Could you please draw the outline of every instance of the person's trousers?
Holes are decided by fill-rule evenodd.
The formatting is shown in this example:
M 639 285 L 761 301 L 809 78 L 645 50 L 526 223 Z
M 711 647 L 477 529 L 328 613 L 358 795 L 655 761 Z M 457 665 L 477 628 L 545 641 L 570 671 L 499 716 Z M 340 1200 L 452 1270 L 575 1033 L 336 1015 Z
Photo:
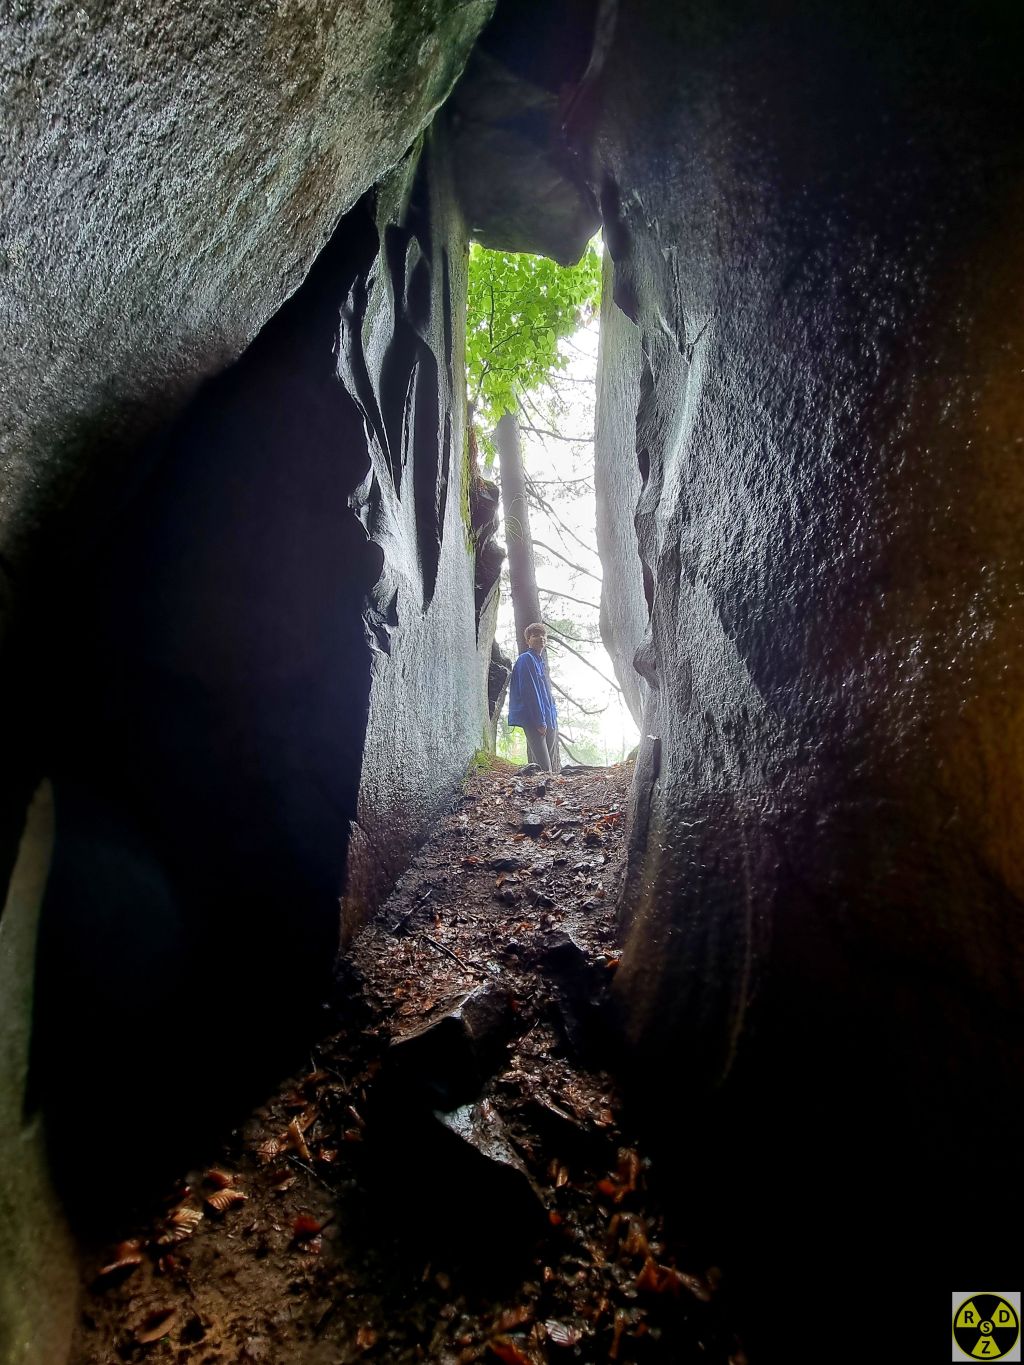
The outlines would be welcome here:
M 529 760 L 542 768 L 542 770 L 556 772 L 560 771 L 560 761 L 557 728 L 548 726 L 544 735 L 536 727 L 524 726 L 527 742 Z

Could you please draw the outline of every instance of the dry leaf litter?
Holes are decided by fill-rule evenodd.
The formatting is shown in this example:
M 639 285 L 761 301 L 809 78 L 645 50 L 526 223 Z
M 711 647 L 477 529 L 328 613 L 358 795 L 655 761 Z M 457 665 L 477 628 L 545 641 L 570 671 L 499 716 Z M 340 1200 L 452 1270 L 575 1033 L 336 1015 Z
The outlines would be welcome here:
M 193 1171 L 117 1245 L 91 1248 L 73 1361 L 337 1365 L 359 1361 L 536 1364 L 543 1362 L 744 1362 L 730 1329 L 717 1269 L 704 1265 L 660 1215 L 643 1151 L 626 1130 L 608 1060 L 614 1055 L 615 1019 L 610 987 L 618 960 L 613 909 L 623 858 L 623 823 L 631 766 L 569 770 L 560 777 L 499 765 L 474 776 L 374 922 L 358 936 L 339 968 L 349 1004 L 334 1031 L 315 1045 L 307 1065 L 223 1142 L 213 1165 Z

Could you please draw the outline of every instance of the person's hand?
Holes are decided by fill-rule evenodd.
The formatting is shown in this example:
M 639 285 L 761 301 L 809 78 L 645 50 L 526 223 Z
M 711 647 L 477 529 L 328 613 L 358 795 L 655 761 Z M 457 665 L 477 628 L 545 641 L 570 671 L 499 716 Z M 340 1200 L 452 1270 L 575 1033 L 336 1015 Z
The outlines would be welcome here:
M 538 727 L 539 732 L 543 737 L 547 732 L 547 727 L 543 724 Z

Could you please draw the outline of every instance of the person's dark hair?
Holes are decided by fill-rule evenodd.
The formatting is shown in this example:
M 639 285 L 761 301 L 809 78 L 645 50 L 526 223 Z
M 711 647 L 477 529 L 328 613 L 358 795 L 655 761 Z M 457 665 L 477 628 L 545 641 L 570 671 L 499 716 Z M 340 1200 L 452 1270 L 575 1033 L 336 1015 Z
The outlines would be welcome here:
M 547 637 L 547 628 L 542 622 L 535 622 L 528 625 L 524 631 L 524 638 L 528 640 L 532 635 L 541 634 Z

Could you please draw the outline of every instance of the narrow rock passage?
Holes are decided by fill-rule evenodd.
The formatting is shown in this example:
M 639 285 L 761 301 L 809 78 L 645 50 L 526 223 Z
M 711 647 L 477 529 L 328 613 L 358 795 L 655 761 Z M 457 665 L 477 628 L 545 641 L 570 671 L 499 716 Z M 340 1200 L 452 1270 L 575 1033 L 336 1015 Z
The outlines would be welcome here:
M 469 778 L 464 793 L 382 910 L 343 959 L 332 1025 L 296 1074 L 171 1190 L 161 1209 L 142 1209 L 120 1244 L 90 1248 L 74 1360 L 207 1362 L 498 1361 L 519 1365 L 551 1361 L 742 1361 L 717 1292 L 719 1276 L 662 1223 L 643 1153 L 626 1128 L 608 1063 L 614 1058 L 615 1024 L 610 987 L 617 961 L 612 907 L 623 858 L 622 824 L 631 766 L 570 770 L 560 778 L 499 765 Z M 196 1065 L 230 1068 L 230 1058 L 207 1057 Z

